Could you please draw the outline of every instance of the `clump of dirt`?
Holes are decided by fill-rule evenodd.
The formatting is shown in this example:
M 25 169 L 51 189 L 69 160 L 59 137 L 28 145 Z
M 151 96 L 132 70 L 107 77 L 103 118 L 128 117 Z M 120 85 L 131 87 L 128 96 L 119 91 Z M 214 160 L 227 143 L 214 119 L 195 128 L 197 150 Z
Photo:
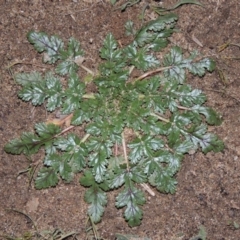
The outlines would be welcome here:
M 179 14 L 178 31 L 171 39 L 171 44 L 183 47 L 185 52 L 197 48 L 203 55 L 215 58 L 217 65 L 217 70 L 201 79 L 197 78 L 189 79 L 189 84 L 204 91 L 208 97 L 208 105 L 220 112 L 224 120 L 222 125 L 210 129 L 222 138 L 226 147 L 222 153 L 210 153 L 206 155 L 199 153 L 186 157 L 177 176 L 178 184 L 177 193 L 173 195 L 167 195 L 156 192 L 156 197 L 148 197 L 147 204 L 143 207 L 144 217 L 141 226 L 130 229 L 122 217 L 122 210 L 117 210 L 114 205 L 114 193 L 110 194 L 108 206 L 101 222 L 97 225 L 100 236 L 106 239 L 114 239 L 116 233 L 127 234 L 135 234 L 141 237 L 145 236 L 154 239 L 186 240 L 197 234 L 199 228 L 202 224 L 206 228 L 208 239 L 223 240 L 239 239 L 240 231 L 237 227 L 240 222 L 240 142 L 239 138 L 240 126 L 239 95 L 240 89 L 239 70 L 240 46 L 239 7 L 238 0 L 221 1 L 201 0 L 205 8 L 189 4 L 175 10 Z M 41 62 L 41 56 L 35 52 L 26 39 L 27 32 L 33 29 L 61 36 L 65 41 L 73 36 L 81 42 L 82 47 L 85 51 L 86 66 L 96 71 L 100 60 L 98 55 L 103 39 L 111 31 L 119 43 L 124 45 L 128 40 L 124 33 L 124 25 L 127 20 L 132 20 L 141 26 L 140 15 L 147 1 L 144 1 L 122 12 L 113 10 L 108 1 L 43 1 L 39 0 L 29 1 L 15 1 L 7 0 L 1 4 L 0 15 L 0 52 L 1 56 L 0 83 L 0 135 L 1 139 L 0 164 L 0 216 L 1 220 L 0 229 L 0 236 L 22 236 L 24 232 L 34 231 L 32 222 L 25 215 L 6 209 L 14 209 L 25 213 L 33 219 L 39 231 L 60 229 L 64 232 L 75 231 L 80 239 L 86 239 L 86 218 L 87 204 L 83 201 L 84 188 L 79 185 L 77 177 L 71 184 L 60 184 L 54 188 L 38 191 L 29 182 L 27 174 L 17 174 L 26 170 L 30 161 L 23 156 L 17 156 L 7 155 L 2 148 L 8 141 L 19 136 L 22 132 L 31 130 L 35 123 L 46 120 L 47 116 L 44 106 L 34 107 L 29 103 L 23 102 L 16 97 L 20 86 L 15 84 L 12 74 L 17 72 L 42 71 L 47 70 Z M 152 4 L 170 6 L 178 1 L 148 1 Z M 37 165 L 41 159 L 41 152 L 32 159 Z M 227 43 L 226 48 L 219 53 L 219 46 Z M 146 12 L 146 17 L 151 18 L 151 9 Z M 19 63 L 10 68 L 6 67 L 19 61 Z

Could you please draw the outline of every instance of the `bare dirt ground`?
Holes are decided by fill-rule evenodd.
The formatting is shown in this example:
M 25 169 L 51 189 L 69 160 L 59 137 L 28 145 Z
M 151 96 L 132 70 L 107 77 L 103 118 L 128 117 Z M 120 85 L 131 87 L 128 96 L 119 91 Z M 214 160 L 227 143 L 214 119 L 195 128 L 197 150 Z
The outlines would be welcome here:
M 109 202 L 101 223 L 97 225 L 99 235 L 105 239 L 115 239 L 115 233 L 128 234 L 135 234 L 141 237 L 163 240 L 187 240 L 196 235 L 200 226 L 205 226 L 208 240 L 235 240 L 240 239 L 240 180 L 240 86 L 240 0 L 201 0 L 205 8 L 194 5 L 185 5 L 175 10 L 179 14 L 178 31 L 171 39 L 171 44 L 181 45 L 186 52 L 196 48 L 205 55 L 215 59 L 217 63 L 217 70 L 201 79 L 197 78 L 189 79 L 189 83 L 194 87 L 201 89 L 207 94 L 208 100 L 207 104 L 217 110 L 222 116 L 224 121 L 221 126 L 210 129 L 225 142 L 225 150 L 221 153 L 210 153 L 206 155 L 199 153 L 186 157 L 183 163 L 181 171 L 177 174 L 178 184 L 177 193 L 173 195 L 167 195 L 156 192 L 156 197 L 148 197 L 147 203 L 144 207 L 144 217 L 141 226 L 130 229 L 122 217 L 122 210 L 117 210 L 114 206 L 114 192 L 109 197 Z M 26 232 L 34 232 L 33 224 L 26 216 L 10 209 L 14 209 L 27 214 L 35 223 L 40 233 L 46 230 L 53 231 L 59 228 L 64 234 L 72 231 L 78 233 L 77 237 L 71 236 L 67 239 L 86 239 L 87 204 L 83 200 L 84 188 L 79 185 L 77 180 L 67 185 L 62 183 L 55 188 L 39 191 L 35 190 L 33 184 L 29 185 L 29 179 L 27 174 L 17 175 L 29 166 L 29 161 L 23 156 L 14 156 L 6 154 L 3 149 L 4 145 L 10 140 L 19 136 L 21 132 L 30 130 L 38 122 L 46 120 L 46 112 L 43 106 L 33 108 L 30 103 L 23 102 L 17 98 L 17 93 L 20 88 L 14 82 L 12 74 L 20 71 L 44 70 L 44 66 L 41 62 L 41 57 L 28 42 L 26 38 L 27 32 L 32 29 L 58 35 L 66 40 L 72 36 L 79 40 L 86 54 L 86 65 L 92 69 L 96 69 L 99 61 L 98 51 L 106 34 L 112 32 L 117 40 L 123 44 L 127 41 L 124 32 L 124 25 L 127 20 L 140 21 L 139 16 L 147 0 L 128 9 L 124 12 L 113 11 L 108 1 L 100 0 L 87 1 L 53 0 L 0 0 L 0 140 L 0 239 L 14 239 L 22 236 Z M 147 2 L 171 6 L 178 0 L 149 1 Z M 232 43 L 220 53 L 217 48 L 225 43 Z M 8 69 L 6 67 L 18 61 L 23 62 Z M 39 153 L 32 161 L 37 161 L 42 157 Z M 150 16 L 151 11 L 147 10 L 146 17 Z

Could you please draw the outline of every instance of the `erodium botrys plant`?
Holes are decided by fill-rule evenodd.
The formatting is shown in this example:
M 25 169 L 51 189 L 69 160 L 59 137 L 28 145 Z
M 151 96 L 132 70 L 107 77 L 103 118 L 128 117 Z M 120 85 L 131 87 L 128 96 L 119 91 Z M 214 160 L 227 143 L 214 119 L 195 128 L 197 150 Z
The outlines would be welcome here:
M 141 205 L 145 204 L 145 199 L 141 184 L 148 184 L 161 192 L 174 194 L 177 183 L 175 176 L 179 169 L 184 155 L 198 150 L 204 153 L 211 151 L 222 151 L 223 143 L 213 134 L 208 132 L 208 125 L 219 125 L 221 120 L 214 110 L 204 105 L 206 97 L 201 90 L 193 89 L 186 82 L 186 76 L 190 73 L 200 77 L 204 76 L 206 71 L 213 71 L 215 65 L 212 60 L 199 56 L 197 52 L 192 52 L 185 56 L 180 47 L 175 46 L 170 48 L 167 54 L 163 55 L 161 50 L 168 45 L 168 38 L 174 31 L 174 27 L 178 17 L 171 13 L 148 23 L 138 31 L 135 30 L 132 22 L 128 21 L 125 27 L 128 34 L 133 36 L 133 40 L 129 45 L 120 48 L 111 33 L 107 35 L 100 50 L 100 56 L 103 60 L 99 67 L 98 74 L 88 81 L 90 76 L 81 80 L 78 75 L 79 67 L 82 66 L 83 52 L 78 41 L 71 37 L 65 49 L 62 39 L 56 36 L 50 36 L 42 32 L 29 32 L 27 38 L 37 51 L 44 54 L 43 62 L 53 64 L 53 71 L 44 73 L 37 72 L 16 74 L 15 79 L 22 87 L 18 96 L 25 101 L 31 101 L 33 105 L 40 105 L 46 102 L 46 109 L 50 112 L 57 110 L 63 115 L 63 119 L 56 119 L 35 125 L 35 132 L 24 132 L 20 137 L 9 142 L 5 147 L 5 151 L 12 154 L 24 154 L 28 156 L 37 153 L 41 147 L 46 151 L 43 163 L 35 179 L 35 188 L 40 189 L 56 186 L 61 179 L 69 183 L 73 178 L 74 174 L 81 172 L 80 184 L 87 188 L 85 194 L 85 201 L 90 204 L 88 214 L 94 222 L 100 221 L 107 203 L 107 191 L 119 189 L 116 201 L 116 208 L 125 208 L 124 217 L 130 226 L 135 226 L 141 224 L 142 214 Z M 88 92 L 87 84 L 94 85 L 95 92 Z M 76 134 L 76 128 L 81 129 L 82 134 Z

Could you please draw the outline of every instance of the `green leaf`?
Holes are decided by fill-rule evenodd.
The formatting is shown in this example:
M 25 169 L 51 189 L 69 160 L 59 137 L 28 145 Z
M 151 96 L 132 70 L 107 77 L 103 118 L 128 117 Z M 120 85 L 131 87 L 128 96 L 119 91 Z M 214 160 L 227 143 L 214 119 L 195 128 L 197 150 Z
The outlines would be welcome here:
M 214 61 L 208 58 L 205 58 L 199 61 L 194 63 L 194 62 L 189 63 L 186 67 L 187 67 L 192 74 L 197 75 L 201 77 L 205 74 L 206 70 L 206 69 L 210 72 L 211 72 L 215 69 L 215 65 L 216 65 Z
M 124 216 L 126 220 L 127 220 L 130 227 L 132 227 L 139 226 L 141 224 L 142 214 L 143 216 L 142 211 L 136 204 L 130 203 L 126 205 L 128 206 L 127 207 L 124 213 Z
M 71 171 L 75 173 L 78 172 L 82 171 L 86 166 L 86 161 L 87 153 L 88 155 L 87 149 L 84 143 L 81 143 L 80 139 L 75 135 L 74 134 L 70 134 L 66 137 L 68 138 L 60 138 L 55 141 L 54 140 L 54 145 L 59 149 L 60 149 L 65 152 L 64 157 L 68 160 L 68 164 L 71 168 Z
M 150 49 L 156 52 L 160 51 L 161 50 L 166 47 L 167 47 L 167 46 L 169 42 L 167 39 L 167 37 L 168 37 L 173 33 L 173 29 L 167 29 L 163 32 L 159 33 L 156 37 L 150 44 L 148 47 L 148 49 Z
M 38 72 L 32 72 L 30 73 L 18 73 L 15 75 L 15 79 L 17 83 L 23 86 L 25 86 L 29 84 L 31 85 L 38 82 L 43 81 L 41 74 Z
M 74 125 L 80 125 L 84 122 L 86 122 L 90 121 L 91 115 L 92 114 L 86 111 L 80 110 L 82 109 L 76 109 L 78 110 L 74 111 L 74 113 L 71 123 Z
M 188 59 L 184 59 L 183 56 L 182 51 L 180 47 L 174 46 L 171 50 L 169 54 L 165 55 L 164 60 L 164 66 L 167 66 L 172 67 L 164 72 L 166 77 L 174 80 L 180 83 L 184 83 L 186 78 L 186 74 L 185 69 L 187 69 L 192 73 L 201 77 L 206 73 L 206 70 L 210 71 L 210 72 L 214 70 L 215 66 L 215 62 L 209 58 L 205 58 L 199 61 L 197 61 L 193 60 L 198 56 L 197 52 L 195 52 L 191 53 L 191 55 Z
M 109 186 L 111 189 L 120 187 L 121 186 L 124 184 L 125 178 L 126 169 L 119 168 L 121 167 L 119 166 L 115 166 L 114 170 L 114 174 L 110 175 Z
M 68 160 L 66 156 L 64 155 L 59 155 L 55 153 L 54 154 L 50 154 L 45 157 L 44 164 L 47 166 L 51 166 L 55 171 L 55 173 L 59 173 L 62 179 L 67 180 L 65 181 L 69 182 L 72 180 L 73 176 L 71 168 L 69 164 L 68 165 Z
M 52 111 L 54 110 L 62 104 L 62 87 L 60 81 L 57 77 L 54 76 L 52 72 L 47 72 L 43 80 L 39 73 L 25 74 L 20 74 L 16 76 L 16 80 L 23 86 L 22 90 L 19 93 L 19 97 L 23 99 L 25 101 L 32 101 L 33 105 L 41 105 L 47 98 L 48 102 L 47 105 L 47 109 L 48 111 Z
M 48 111 L 52 111 L 61 106 L 62 102 L 62 87 L 59 79 L 56 77 L 50 72 L 48 73 L 47 73 L 45 77 L 46 81 L 46 85 L 47 89 L 48 97 L 47 105 L 46 106 Z
M 129 60 L 131 65 L 135 66 L 136 68 L 141 69 L 145 71 L 151 68 L 155 67 L 159 65 L 159 61 L 152 55 L 147 54 L 147 50 L 145 47 L 145 49 L 143 48 L 137 51 L 137 48 L 133 45 L 129 45 L 125 50 L 126 55 Z
M 47 90 L 46 87 L 45 81 L 41 81 L 39 82 L 34 82 L 36 83 L 29 85 L 31 84 L 26 85 L 22 90 L 21 89 L 18 95 L 22 100 L 27 101 L 32 101 L 32 104 L 36 106 L 37 105 L 41 105 L 45 100 L 48 96 Z
M 142 217 L 142 211 L 139 207 L 139 205 L 143 205 L 145 203 L 145 199 L 143 193 L 131 184 L 127 185 L 126 185 L 123 191 L 119 193 L 119 194 L 116 199 L 116 207 L 120 208 L 126 206 L 126 208 L 124 212 L 124 216 L 125 218 L 128 222 L 129 226 L 133 227 L 136 226 L 140 225 Z
M 104 176 L 106 172 L 107 166 L 108 161 L 107 160 L 110 156 L 112 154 L 112 150 L 111 148 L 113 145 L 111 141 L 98 138 L 91 138 L 91 140 L 87 146 L 89 152 L 94 152 L 89 155 L 89 165 L 92 169 L 92 173 L 94 174 L 96 182 L 100 183 L 101 182 L 104 180 Z
M 93 175 L 91 171 L 87 170 L 84 172 L 84 176 L 81 177 L 79 181 L 81 185 L 85 187 L 89 187 L 95 184 L 94 176 Z
M 4 149 L 7 153 L 16 154 L 20 154 L 22 153 L 26 155 L 30 155 L 38 152 L 38 151 L 42 144 L 41 139 L 33 133 L 29 132 L 23 132 L 20 138 L 11 140 L 8 144 L 5 145 Z
M 140 29 L 137 33 L 135 37 L 135 42 L 136 42 L 138 46 L 142 47 L 146 44 L 150 43 L 157 39 L 159 37 L 158 34 L 160 32 L 165 30 L 163 29 L 168 29 L 169 25 L 169 23 L 172 28 L 171 23 L 172 25 L 176 22 L 177 18 L 177 15 L 176 15 L 172 13 L 168 14 L 165 14 L 167 15 L 158 18 L 158 19 L 148 22 L 147 25 Z
M 111 61 L 118 61 L 116 60 L 121 59 L 121 51 L 117 49 L 117 43 L 112 34 L 108 34 L 105 39 L 104 42 L 103 48 L 101 48 L 100 53 L 101 58 Z
M 136 183 L 142 183 L 146 182 L 147 178 L 141 167 L 137 166 L 133 166 L 135 167 L 132 167 L 129 173 L 129 175 L 132 181 Z
M 142 191 L 139 190 L 130 184 L 131 185 L 125 185 L 124 191 L 123 189 L 118 195 L 116 199 L 116 206 L 119 208 L 126 206 L 130 203 L 134 202 L 135 204 L 139 204 L 141 205 L 145 203 L 145 199 Z
M 193 4 L 201 6 L 203 6 L 199 1 L 193 0 L 181 0 L 177 2 L 174 6 L 167 10 L 173 10 L 184 4 Z
M 61 162 L 60 161 L 59 169 L 59 173 L 62 179 L 63 179 L 67 182 L 68 182 L 72 181 L 73 177 L 73 172 L 71 167 L 69 163 L 68 162 L 68 155 L 66 154 L 62 156 L 64 157 L 63 158 Z
M 39 150 L 41 146 L 46 145 L 50 142 L 52 142 L 56 134 L 60 133 L 60 129 L 58 126 L 51 124 L 48 125 L 44 123 L 40 123 L 35 125 L 35 128 L 38 135 L 35 134 L 30 132 L 24 132 L 19 139 L 15 139 L 9 142 L 4 148 L 6 152 L 13 154 L 20 154 L 22 153 L 26 155 L 30 155 L 35 153 Z
M 35 49 L 40 53 L 45 51 L 47 55 L 43 61 L 51 64 L 56 62 L 57 60 L 61 58 L 60 52 L 63 48 L 64 44 L 61 39 L 56 36 L 51 36 L 49 37 L 46 33 L 42 32 L 38 32 L 30 31 L 27 35 L 28 41 L 32 44 L 33 44 Z
M 56 72 L 61 75 L 65 75 L 69 74 L 70 75 L 77 72 L 78 68 L 78 66 L 75 62 L 78 57 L 83 55 L 83 52 L 80 46 L 80 44 L 76 39 L 72 38 L 70 38 L 68 43 L 68 47 L 67 51 L 61 51 L 61 57 L 63 60 L 56 68 Z
M 162 171 L 155 171 L 149 178 L 149 182 L 152 186 L 156 186 L 156 187 L 160 192 L 167 193 L 171 193 L 173 194 L 175 192 L 176 188 L 177 181 L 172 177 L 172 173 L 168 169 L 164 169 L 164 168 L 160 170 Z
M 164 171 L 168 172 L 168 174 L 172 176 L 174 174 L 180 169 L 181 159 L 182 161 L 183 155 L 180 154 L 182 153 L 175 153 L 173 154 L 166 150 L 159 150 L 161 151 L 157 151 L 152 157 L 149 157 L 143 160 L 144 172 L 148 176 L 149 176 L 155 172 L 160 174 L 159 175 L 163 174 L 162 173 L 162 171 Z
M 121 9 L 121 11 L 125 11 L 127 7 L 130 7 L 134 5 L 135 4 L 139 3 L 141 0 L 130 0 L 128 1 L 120 7 Z
M 63 95 L 65 98 L 62 109 L 62 113 L 67 114 L 71 113 L 76 109 L 80 108 L 81 100 L 82 97 L 85 92 L 85 84 L 79 81 L 79 77 L 74 73 L 73 75 L 72 73 L 68 81 L 68 87 L 63 94 Z
M 176 81 L 181 84 L 185 82 L 186 76 L 185 69 L 184 71 L 185 63 L 183 59 L 182 51 L 180 47 L 174 46 L 176 47 L 172 47 L 169 54 L 165 55 L 164 60 L 164 66 L 171 66 L 171 68 L 170 69 L 165 71 L 165 76 Z
M 192 141 L 191 142 L 188 138 L 187 140 L 179 142 L 178 143 L 173 146 L 175 147 L 173 147 L 175 151 L 179 154 L 184 154 L 190 152 L 191 150 L 195 150 L 196 148 Z
M 69 153 L 68 160 L 69 158 L 69 165 L 70 165 L 73 172 L 76 173 L 82 171 L 86 166 L 86 156 L 87 152 L 83 147 L 78 150 L 78 152 L 76 149 L 74 153 Z M 82 143 L 81 146 L 83 145 Z
M 203 114 L 206 118 L 207 123 L 211 125 L 220 125 L 222 123 L 222 119 L 221 118 L 212 108 L 208 107 L 200 106 L 197 105 L 192 108 L 192 110 L 197 112 Z
M 56 186 L 58 182 L 58 177 L 55 171 L 52 167 L 42 167 L 38 173 L 37 178 L 35 180 L 35 185 L 36 189 L 42 189 L 50 187 Z
M 134 25 L 133 22 L 129 20 L 129 21 L 126 22 L 125 26 L 126 34 L 127 36 L 134 35 L 136 32 L 133 25 Z
M 133 150 L 129 153 L 129 158 L 130 158 L 132 163 L 137 163 L 142 157 L 147 156 L 152 156 L 154 150 L 155 151 L 161 149 L 164 145 L 163 146 L 163 141 L 160 139 L 151 137 L 146 135 L 147 136 L 145 136 L 141 138 L 136 138 L 135 140 L 128 144 L 128 147 Z
M 111 4 L 114 5 L 117 1 L 118 0 L 110 0 Z
M 56 72 L 61 75 L 65 75 L 77 72 L 78 68 L 77 64 L 70 59 L 64 61 L 59 64 L 58 65 L 56 68 Z
M 208 133 L 204 135 L 199 142 L 203 152 L 206 153 L 211 152 L 209 151 L 219 152 L 223 150 L 224 149 L 224 145 L 222 141 L 218 139 L 216 135 L 209 133 Z
M 57 134 L 61 132 L 60 127 L 54 124 L 38 123 L 35 125 L 35 129 L 38 135 L 43 139 L 50 139 L 52 138 Z
M 187 107 L 191 107 L 196 104 L 199 105 L 203 104 L 206 100 L 206 98 L 205 94 L 203 94 L 201 90 L 197 89 L 192 90 L 190 86 L 188 85 L 180 85 L 176 91 L 173 93 L 176 94 L 178 97 L 179 101 L 181 105 Z
M 96 223 L 100 221 L 104 211 L 104 208 L 107 203 L 107 196 L 105 192 L 103 192 L 98 185 L 95 185 L 91 187 L 85 192 L 84 199 L 85 201 L 90 204 L 89 208 L 88 209 L 88 213 L 92 220 Z
M 105 151 L 103 150 L 99 150 L 98 152 L 94 153 L 92 153 L 89 157 L 89 164 L 92 168 L 92 171 L 95 177 L 96 182 L 100 183 L 101 182 L 104 180 L 104 176 L 106 172 L 107 162 L 107 156 Z

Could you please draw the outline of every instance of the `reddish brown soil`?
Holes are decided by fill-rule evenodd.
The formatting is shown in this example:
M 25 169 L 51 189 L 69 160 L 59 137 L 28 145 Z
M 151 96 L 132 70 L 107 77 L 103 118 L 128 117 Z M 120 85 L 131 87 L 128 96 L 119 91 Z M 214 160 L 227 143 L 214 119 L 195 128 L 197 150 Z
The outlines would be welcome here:
M 240 77 L 239 63 L 240 56 L 240 5 L 239 0 L 201 0 L 205 8 L 194 5 L 185 5 L 175 10 L 179 15 L 178 27 L 180 31 L 171 38 L 171 44 L 176 44 L 182 46 L 186 52 L 196 48 L 207 56 L 214 58 L 217 63 L 217 69 L 214 73 L 206 75 L 203 79 L 195 78 L 189 79 L 189 83 L 194 87 L 202 89 L 208 96 L 208 105 L 216 109 L 223 116 L 223 125 L 211 129 L 224 141 L 226 147 L 222 153 L 210 153 L 206 155 L 199 153 L 186 157 L 177 176 L 178 184 L 177 193 L 173 195 L 168 195 L 157 193 L 155 197 L 148 197 L 147 204 L 143 207 L 144 217 L 141 226 L 130 229 L 122 217 L 122 210 L 117 210 L 114 206 L 115 193 L 109 194 L 109 202 L 101 223 L 97 225 L 99 235 L 105 239 L 115 239 L 115 233 L 128 234 L 134 234 L 160 240 L 187 240 L 197 234 L 200 226 L 205 226 L 208 240 L 235 240 L 240 239 L 240 229 L 236 228 L 240 221 Z M 27 41 L 26 34 L 31 29 L 44 31 L 50 34 L 57 34 L 65 40 L 72 36 L 79 39 L 86 54 L 86 65 L 92 69 L 96 69 L 99 61 L 98 51 L 106 34 L 112 32 L 117 40 L 123 44 L 127 41 L 124 32 L 124 23 L 128 20 L 132 20 L 140 24 L 139 15 L 147 1 L 143 1 L 122 13 L 118 11 L 113 11 L 108 1 L 100 0 L 87 1 L 47 0 L 0 0 L 0 91 L 0 140 L 0 239 L 6 239 L 10 237 L 21 237 L 26 232 L 35 232 L 32 222 L 24 215 L 7 209 L 14 209 L 27 214 L 35 223 L 40 234 L 45 230 L 53 231 L 59 228 L 64 234 L 72 231 L 79 234 L 67 239 L 87 239 L 86 228 L 86 215 L 87 205 L 83 200 L 84 188 L 79 185 L 77 180 L 67 185 L 63 183 L 54 188 L 38 191 L 34 189 L 33 184 L 29 185 L 29 179 L 27 174 L 17 174 L 29 167 L 29 161 L 23 156 L 13 156 L 5 153 L 3 147 L 8 141 L 19 136 L 21 132 L 31 130 L 35 122 L 46 121 L 46 112 L 43 106 L 33 108 L 30 103 L 23 102 L 17 98 L 17 93 L 20 88 L 13 80 L 12 74 L 23 71 L 46 70 L 41 62 L 41 57 Z M 229 42 L 239 46 L 231 45 L 222 52 L 218 52 L 218 46 Z M 42 152 L 33 157 L 32 162 L 38 162 L 42 157 Z M 164 6 L 170 6 L 178 0 L 163 1 Z M 18 61 L 23 63 L 14 66 L 9 69 L 6 67 Z M 152 15 L 149 9 L 146 14 L 148 19 Z M 148 1 L 159 5 L 158 1 Z M 201 43 L 202 47 L 198 44 L 197 40 Z M 36 235 L 33 239 L 39 239 Z

